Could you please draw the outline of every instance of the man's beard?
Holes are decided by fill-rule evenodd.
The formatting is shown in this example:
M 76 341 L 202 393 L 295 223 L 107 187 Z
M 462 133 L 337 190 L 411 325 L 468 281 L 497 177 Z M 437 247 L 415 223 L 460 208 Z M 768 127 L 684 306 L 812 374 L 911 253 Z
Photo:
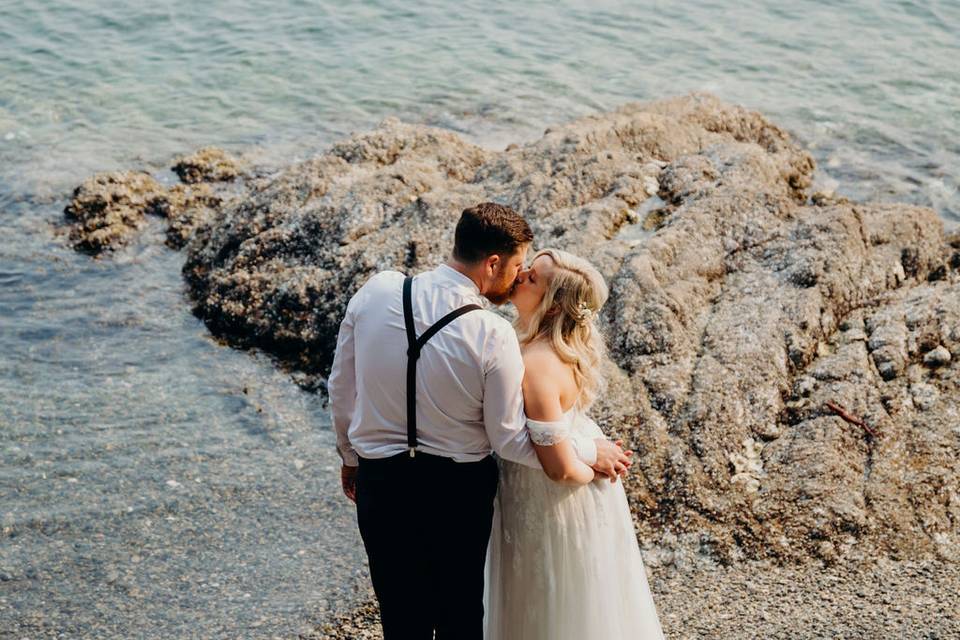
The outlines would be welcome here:
M 492 304 L 499 306 L 505 304 L 512 296 L 517 286 L 516 278 L 511 285 L 502 291 L 495 293 L 489 291 L 484 295 Z

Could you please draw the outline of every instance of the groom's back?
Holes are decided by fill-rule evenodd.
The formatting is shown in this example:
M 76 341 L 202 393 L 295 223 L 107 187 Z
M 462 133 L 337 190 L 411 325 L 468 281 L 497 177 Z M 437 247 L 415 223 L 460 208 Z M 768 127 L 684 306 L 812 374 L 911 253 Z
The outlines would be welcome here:
M 513 366 L 523 371 L 515 332 L 506 320 L 488 311 L 476 311 L 458 318 L 432 337 L 423 350 L 418 364 L 416 393 L 418 450 L 463 461 L 477 461 L 490 453 L 491 446 L 484 425 L 484 383 L 488 366 Z M 348 430 L 350 444 L 362 458 L 383 458 L 407 450 L 406 389 L 407 344 L 402 304 L 403 273 L 385 270 L 370 278 L 351 300 L 346 313 L 353 324 L 354 353 L 355 407 Z M 470 278 L 446 265 L 414 277 L 412 292 L 413 314 L 417 336 L 421 335 L 433 324 L 452 310 L 468 304 L 483 304 L 483 298 Z M 522 402 L 516 402 L 515 420 L 522 421 Z
M 385 638 L 454 638 L 480 638 L 483 634 L 484 559 L 492 521 L 498 471 L 491 449 L 505 458 L 540 468 L 525 429 L 521 388 L 523 364 L 516 335 L 508 322 L 492 313 L 473 308 L 484 303 L 481 291 L 492 301 L 506 301 L 533 237 L 528 224 L 510 207 L 486 201 L 463 211 L 454 231 L 454 244 L 449 263 L 412 278 L 412 306 L 404 313 L 404 295 L 410 283 L 401 273 L 390 271 L 375 274 L 351 299 L 340 327 L 328 387 L 337 448 L 343 460 L 341 480 L 345 495 L 357 503 L 357 522 L 368 556 Z M 408 328 L 419 337 L 408 358 Z M 408 425 L 408 409 L 417 411 Z

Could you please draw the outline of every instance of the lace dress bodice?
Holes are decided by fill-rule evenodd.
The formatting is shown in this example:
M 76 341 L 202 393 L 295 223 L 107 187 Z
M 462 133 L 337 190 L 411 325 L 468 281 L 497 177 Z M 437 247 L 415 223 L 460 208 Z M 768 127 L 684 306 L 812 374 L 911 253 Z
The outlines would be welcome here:
M 545 446 L 554 445 L 572 436 L 581 436 L 591 438 L 604 437 L 603 433 L 599 426 L 575 405 L 570 409 L 557 421 L 540 421 L 527 418 L 527 425 L 531 439 L 536 444 Z

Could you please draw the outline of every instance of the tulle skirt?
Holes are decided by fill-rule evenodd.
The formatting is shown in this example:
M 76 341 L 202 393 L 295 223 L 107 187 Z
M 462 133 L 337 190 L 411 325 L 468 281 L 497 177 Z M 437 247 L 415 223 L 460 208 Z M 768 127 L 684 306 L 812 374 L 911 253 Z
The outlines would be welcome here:
M 500 459 L 501 473 L 486 567 L 485 606 L 485 640 L 582 640 L 597 639 L 663 640 L 663 635 L 645 572 L 622 482 L 600 478 L 583 487 L 569 487 L 553 482 L 541 471 Z

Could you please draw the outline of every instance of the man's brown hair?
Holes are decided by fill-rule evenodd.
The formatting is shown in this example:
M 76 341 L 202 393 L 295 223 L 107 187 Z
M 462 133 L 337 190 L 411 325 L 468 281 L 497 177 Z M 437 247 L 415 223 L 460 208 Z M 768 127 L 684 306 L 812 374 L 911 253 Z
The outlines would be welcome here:
M 456 227 L 453 254 L 455 259 L 468 264 L 476 263 L 494 254 L 503 255 L 513 254 L 519 246 L 532 242 L 533 234 L 527 222 L 515 211 L 507 206 L 491 202 L 484 202 L 464 210 Z

